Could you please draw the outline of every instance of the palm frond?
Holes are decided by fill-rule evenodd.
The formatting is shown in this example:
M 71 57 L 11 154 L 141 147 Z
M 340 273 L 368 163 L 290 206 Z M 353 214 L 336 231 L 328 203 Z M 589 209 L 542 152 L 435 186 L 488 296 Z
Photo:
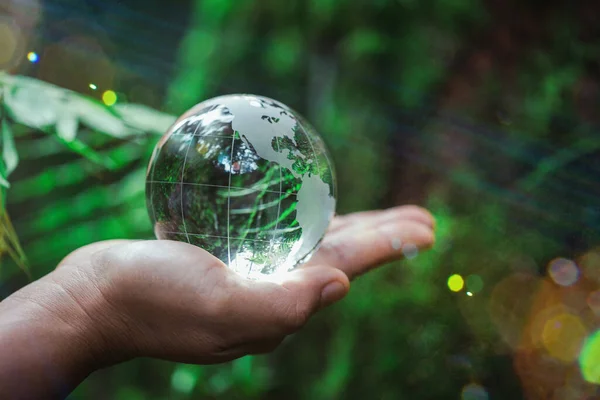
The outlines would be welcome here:
M 44 157 L 61 156 L 71 153 L 79 155 L 79 159 L 70 160 L 21 178 L 9 191 L 11 204 L 23 204 L 54 192 L 58 189 L 78 188 L 74 197 L 69 193 L 61 199 L 19 218 L 26 239 L 33 241 L 28 252 L 35 258 L 38 238 L 64 230 L 72 230 L 73 221 L 84 221 L 77 229 L 84 233 L 86 224 L 110 225 L 114 228 L 115 222 L 107 217 L 104 223 L 92 220 L 125 202 L 134 200 L 138 204 L 143 204 L 143 186 L 136 183 L 145 181 L 140 175 L 143 171 L 138 161 L 144 157 L 153 143 L 147 136 L 161 135 L 174 123 L 175 117 L 139 104 L 119 104 L 109 107 L 92 98 L 30 77 L 11 75 L 0 72 L 0 127 L 2 138 L 0 170 L 1 207 L 0 257 L 7 255 L 23 270 L 27 272 L 27 259 L 6 209 L 7 189 L 11 187 L 9 177 L 22 161 L 38 161 Z M 87 187 L 91 179 L 101 177 L 109 174 L 127 177 L 107 189 L 100 190 L 98 186 Z M 129 212 L 141 222 L 135 226 L 144 226 L 141 216 L 145 209 L 128 207 Z M 59 241 L 53 241 L 60 246 L 72 246 L 72 242 Z M 67 237 L 85 240 L 85 236 L 71 234 Z M 46 243 L 41 247 L 48 246 L 47 240 L 39 239 Z

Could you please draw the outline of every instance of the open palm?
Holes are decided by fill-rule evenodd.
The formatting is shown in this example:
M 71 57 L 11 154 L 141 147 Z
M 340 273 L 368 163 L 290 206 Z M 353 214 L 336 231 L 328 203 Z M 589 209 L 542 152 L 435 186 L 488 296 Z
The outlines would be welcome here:
M 200 248 L 185 243 L 169 241 L 133 241 L 123 240 L 100 242 L 81 248 L 65 258 L 56 272 L 65 274 L 65 278 L 55 278 L 74 301 L 87 307 L 85 315 L 93 317 L 93 325 L 107 344 L 102 354 L 112 354 L 117 359 L 146 356 L 191 363 L 209 363 L 222 362 L 248 354 L 262 353 L 272 350 L 288 335 L 297 331 L 320 309 L 343 298 L 349 290 L 351 280 L 387 262 L 403 257 L 402 247 L 408 245 L 420 250 L 430 247 L 434 240 L 434 220 L 427 211 L 412 205 L 385 210 L 361 212 L 335 218 L 319 249 L 309 262 L 276 281 L 251 281 L 232 272 L 219 260 Z

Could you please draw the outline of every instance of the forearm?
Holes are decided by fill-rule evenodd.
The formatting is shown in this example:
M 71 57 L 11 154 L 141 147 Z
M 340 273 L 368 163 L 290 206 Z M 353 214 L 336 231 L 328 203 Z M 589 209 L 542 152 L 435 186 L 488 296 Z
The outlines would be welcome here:
M 21 399 L 63 399 L 84 379 L 92 372 L 101 365 L 102 340 L 89 322 L 90 316 L 82 312 L 71 297 L 61 286 L 56 284 L 55 277 L 50 275 L 24 288 L 0 303 L 0 398 Z

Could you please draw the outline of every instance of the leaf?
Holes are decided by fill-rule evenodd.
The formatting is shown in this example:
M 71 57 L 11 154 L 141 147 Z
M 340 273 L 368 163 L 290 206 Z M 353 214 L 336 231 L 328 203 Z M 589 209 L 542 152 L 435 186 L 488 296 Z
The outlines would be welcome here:
M 177 118 L 142 105 L 132 105 L 120 104 L 113 107 L 107 107 L 96 99 L 31 78 L 20 76 L 7 75 L 0 72 L 0 82 L 6 85 L 4 101 L 8 114 L 18 123 L 36 129 L 45 131 L 54 127 L 58 136 L 67 142 L 71 141 L 76 137 L 78 124 L 80 123 L 98 132 L 118 138 L 125 138 L 141 132 L 164 134 Z
M 70 100 L 70 105 L 71 109 L 78 117 L 83 124 L 99 132 L 104 133 L 117 138 L 125 138 L 136 131 L 125 125 L 121 118 L 99 102 L 93 99 L 84 97 L 73 93 Z
M 144 132 L 163 134 L 175 123 L 176 117 L 153 109 L 142 105 L 134 104 L 119 104 L 114 107 L 118 114 L 121 115 L 126 124 L 134 128 Z
M 19 238 L 16 232 L 9 216 L 4 208 L 1 220 L 1 224 L 3 228 L 4 234 L 4 239 L 5 249 L 9 250 L 13 259 L 19 267 L 29 274 L 27 266 L 27 258 L 25 252 L 21 246 Z
M 3 160 L 0 159 L 0 197 L 1 197 L 3 201 L 0 205 L 0 211 L 1 213 L 4 208 L 5 205 L 4 200 L 7 187 L 8 188 L 10 188 L 10 184 L 7 179 L 6 169 Z
M 5 93 L 5 105 L 11 117 L 17 122 L 32 128 L 43 130 L 59 124 L 66 124 L 58 131 L 66 135 L 67 139 L 73 135 L 72 128 L 73 122 L 60 121 L 62 113 L 67 110 L 73 115 L 75 119 L 96 131 L 120 138 L 126 137 L 135 132 L 135 130 L 125 125 L 120 116 L 95 99 L 81 95 L 77 93 L 36 79 L 20 76 L 0 74 L 0 82 L 4 82 L 7 86 Z
M 56 124 L 56 132 L 59 137 L 67 142 L 73 141 L 76 137 L 79 124 L 75 116 L 69 113 L 64 115 L 63 114 L 63 118 L 59 119 Z
M 31 88 L 13 87 L 5 91 L 5 104 L 8 114 L 17 122 L 30 127 L 38 129 L 42 129 L 51 126 L 55 123 L 57 111 L 56 104 L 56 100 L 43 91 L 35 90 Z
M 101 165 L 111 170 L 117 167 L 116 163 L 109 157 L 103 156 L 94 150 L 83 142 L 77 139 L 72 139 L 71 141 L 67 141 L 61 137 L 57 133 L 56 137 L 71 150 L 83 156 L 89 160 L 93 162 Z
M 4 118 L 1 123 L 2 133 L 2 157 L 4 162 L 5 170 L 5 177 L 7 177 L 14 171 L 17 166 L 19 162 L 19 157 L 15 145 L 13 136 L 12 131 L 9 125 Z
M 4 174 L 5 173 L 0 173 L 0 186 L 2 186 L 6 188 L 10 188 L 10 184 L 7 180 Z
M 17 234 L 9 217 L 5 207 L 5 191 L 0 190 L 0 257 L 6 253 L 10 256 L 19 268 L 22 269 L 31 279 L 31 275 L 28 266 L 27 258 L 22 248 Z M 0 172 L 4 172 L 4 166 L 0 161 Z

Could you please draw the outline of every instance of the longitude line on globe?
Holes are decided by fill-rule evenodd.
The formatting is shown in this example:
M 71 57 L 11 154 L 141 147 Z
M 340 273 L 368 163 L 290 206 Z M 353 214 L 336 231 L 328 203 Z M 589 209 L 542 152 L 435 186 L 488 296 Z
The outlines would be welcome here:
M 250 262 L 250 266 L 248 267 L 248 271 L 246 276 L 249 277 L 252 272 L 254 266 L 254 262 L 256 254 L 255 252 L 255 248 L 253 246 L 253 251 L 252 256 Z M 263 242 L 267 241 L 247 239 L 245 234 L 243 238 L 239 238 L 240 242 L 238 248 L 238 249 L 242 248 L 243 245 L 245 241 Z M 255 230 L 259 231 L 260 227 L 259 225 L 260 219 L 260 215 L 255 218 L 256 222 L 256 226 Z M 259 202 L 258 207 L 260 207 L 261 206 L 263 202 L 262 197 Z
M 316 165 L 317 173 L 318 174 L 320 170 L 319 165 L 318 158 L 316 152 L 309 134 L 309 132 L 305 131 L 301 128 L 299 121 L 296 121 L 297 124 L 299 129 L 302 129 L 311 147 L 313 154 L 313 159 Z M 310 251 L 312 252 L 316 247 L 316 246 Z
M 155 166 L 162 148 L 161 149 L 157 149 L 155 156 L 156 157 L 151 160 L 153 161 L 151 166 L 150 181 L 148 182 L 150 185 L 150 206 L 152 211 L 152 215 L 154 224 L 156 224 L 156 213 L 154 205 L 154 186 L 156 182 L 154 179 L 155 170 Z M 153 225 L 153 231 L 156 237 L 156 235 L 155 228 Z
M 194 136 L 200 127 L 202 123 L 198 123 L 195 129 L 193 134 L 191 135 L 187 150 L 184 159 L 181 176 L 181 189 L 180 202 L 182 218 L 182 222 L 185 236 L 189 244 L 191 244 L 185 220 L 185 215 L 183 203 L 184 190 L 184 177 L 186 168 L 186 164 L 189 152 L 192 146 L 194 140 Z
M 313 157 L 314 161 L 316 164 L 317 172 L 320 170 L 318 160 L 314 146 L 308 132 L 304 132 L 307 139 L 310 145 L 313 152 Z M 300 127 L 300 125 L 298 121 L 297 122 L 299 129 Z
M 248 239 L 245 237 L 241 237 L 239 238 L 235 238 L 233 239 L 239 240 L 238 251 L 243 248 L 244 242 L 249 241 L 254 241 L 255 243 L 259 243 L 259 241 L 257 240 L 252 240 Z M 252 256 L 250 260 L 250 266 L 248 267 L 248 271 L 246 275 L 248 277 L 249 277 L 253 269 L 255 256 L 255 251 L 253 247 L 253 251 Z M 258 221 L 261 221 L 260 220 L 257 216 L 256 220 L 258 226 Z M 259 207 L 262 203 L 262 200 L 261 198 L 259 205 Z
M 275 239 L 275 235 L 278 228 L 280 215 L 281 215 L 281 201 L 279 201 L 278 204 L 277 216 L 276 220 L 276 224 L 273 236 L 273 242 Z M 281 194 L 283 193 L 282 182 L 283 178 L 282 173 L 282 168 L 280 163 L 279 168 L 280 181 L 279 188 L 279 193 Z M 277 146 L 277 152 L 281 154 L 279 142 L 279 137 L 276 136 L 275 138 Z
M 252 271 L 254 266 L 255 253 L 255 249 L 253 246 L 253 251 L 252 256 L 250 262 L 250 266 L 248 267 L 248 271 L 246 276 L 249 277 Z M 247 234 L 247 232 L 245 232 L 244 236 L 240 238 L 239 239 L 238 251 L 243 248 L 244 242 L 249 239 L 246 238 Z M 256 230 L 257 228 L 258 230 L 259 226 L 258 224 L 260 220 L 259 216 L 256 217 L 256 224 L 257 222 Z M 259 208 L 262 204 L 262 199 L 261 197 L 258 206 Z M 258 242 L 258 239 L 253 241 Z M 241 162 L 240 164 L 240 170 L 241 168 Z
M 229 170 L 228 196 L 227 201 L 227 242 L 228 262 L 228 266 L 232 267 L 231 266 L 231 262 L 230 231 L 230 218 L 231 196 L 231 186 L 233 163 L 233 157 L 235 140 L 236 136 L 236 132 L 234 131 L 233 137 L 231 145 L 231 150 Z
M 277 233 L 279 223 L 279 219 L 281 214 L 281 198 L 278 203 L 277 215 L 276 218 L 276 225 L 273 231 L 273 237 L 269 249 L 269 256 L 273 257 L 272 256 L 272 251 L 275 240 L 275 237 Z M 283 192 L 282 187 L 282 168 L 281 164 L 278 165 L 280 178 L 279 191 L 280 195 Z M 272 128 L 275 139 L 277 147 L 277 152 L 280 153 L 280 149 L 279 140 L 278 136 L 277 136 Z

